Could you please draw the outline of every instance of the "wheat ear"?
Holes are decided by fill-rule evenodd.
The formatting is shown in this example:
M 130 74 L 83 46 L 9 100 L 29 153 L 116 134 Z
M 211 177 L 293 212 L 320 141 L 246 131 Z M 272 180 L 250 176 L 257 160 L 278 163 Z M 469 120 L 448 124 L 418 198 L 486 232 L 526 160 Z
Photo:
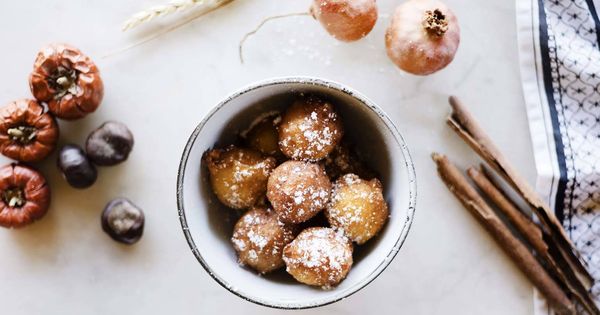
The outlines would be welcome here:
M 230 3 L 235 0 L 217 0 L 210 6 L 208 6 L 198 12 L 194 15 L 169 27 L 163 29 L 142 39 L 141 40 L 123 48 L 110 52 L 102 56 L 102 58 L 107 58 L 121 53 L 144 44 L 184 26 L 198 18 L 199 18 L 226 5 Z
M 154 19 L 157 17 L 165 16 L 179 11 L 183 11 L 197 5 L 203 5 L 208 2 L 205 0 L 173 0 L 168 3 L 161 5 L 157 5 L 149 8 L 143 11 L 137 13 L 131 16 L 128 20 L 124 22 L 122 29 L 124 31 L 131 29 L 141 24 Z

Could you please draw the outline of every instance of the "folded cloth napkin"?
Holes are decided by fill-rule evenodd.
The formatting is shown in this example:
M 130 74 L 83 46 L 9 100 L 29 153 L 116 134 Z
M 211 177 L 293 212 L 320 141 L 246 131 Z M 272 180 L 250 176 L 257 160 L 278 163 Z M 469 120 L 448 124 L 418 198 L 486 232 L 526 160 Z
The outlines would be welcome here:
M 537 190 L 554 210 L 557 217 L 561 221 L 569 236 L 589 266 L 590 272 L 597 281 L 592 291 L 600 306 L 600 44 L 600 23 L 596 9 L 600 7 L 600 0 L 516 0 L 521 75 L 538 176 Z M 551 314 L 540 296 L 536 293 L 535 314 Z

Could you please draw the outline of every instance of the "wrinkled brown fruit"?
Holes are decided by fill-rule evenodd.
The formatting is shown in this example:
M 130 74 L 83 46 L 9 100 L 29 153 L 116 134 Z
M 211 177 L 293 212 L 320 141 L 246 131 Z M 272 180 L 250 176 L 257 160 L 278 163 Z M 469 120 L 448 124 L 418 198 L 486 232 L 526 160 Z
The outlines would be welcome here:
M 54 118 L 48 113 L 44 113 L 44 108 L 37 101 L 24 99 L 12 102 L 0 109 L 0 152 L 9 158 L 24 162 L 33 162 L 42 160 L 50 154 L 54 149 L 58 139 L 59 131 L 58 126 Z
M 81 118 L 97 109 L 103 97 L 103 84 L 98 69 L 91 59 L 76 48 L 65 44 L 52 44 L 43 48 L 38 54 L 34 64 L 34 69 L 30 76 L 30 87 L 34 96 L 38 101 L 47 103 L 51 113 L 60 118 L 70 120 Z
M 14 164 L 10 164 L 0 168 L 0 226 L 11 228 L 19 228 L 30 224 L 44 216 L 49 208 L 50 202 L 50 190 L 43 175 L 33 169 L 26 166 Z

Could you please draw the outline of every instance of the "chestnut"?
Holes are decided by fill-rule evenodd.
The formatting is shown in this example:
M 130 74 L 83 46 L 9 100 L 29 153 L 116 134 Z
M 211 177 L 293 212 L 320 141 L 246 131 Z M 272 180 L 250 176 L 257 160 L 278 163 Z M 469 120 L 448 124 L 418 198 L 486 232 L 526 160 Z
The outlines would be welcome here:
M 85 153 L 79 146 L 72 144 L 68 144 L 61 149 L 58 156 L 57 165 L 63 176 L 72 187 L 81 189 L 89 187 L 94 184 L 97 178 L 97 171 L 94 165 L 90 162 Z
M 101 216 L 101 221 L 102 229 L 115 241 L 130 245 L 136 243 L 141 237 L 143 233 L 144 223 L 145 220 L 143 211 L 129 200 L 125 198 L 116 198 L 107 204 Z
M 78 49 L 66 44 L 52 44 L 45 47 L 39 52 L 35 61 L 33 70 L 29 79 L 30 88 L 34 96 L 38 101 L 47 103 L 50 112 L 58 118 L 70 120 L 79 119 L 96 110 L 102 100 L 104 92 L 103 84 L 97 67 L 92 60 Z
M 34 162 L 42 160 L 50 154 L 54 149 L 58 140 L 59 130 L 55 119 L 49 114 L 44 112 L 44 108 L 37 102 L 33 100 L 22 99 L 10 103 L 0 109 L 0 152 L 9 158 L 24 162 Z
M 107 121 L 91 133 L 88 137 L 86 143 L 86 152 L 91 161 L 97 165 L 104 166 L 110 166 L 115 165 L 124 161 L 127 159 L 134 145 L 134 139 L 130 130 L 122 123 L 114 121 Z
M 18 164 L 9 164 L 0 168 L 0 226 L 11 228 L 17 228 L 26 226 L 43 217 L 46 213 L 49 207 L 51 198 L 49 187 L 43 175 L 37 171 L 29 167 Z

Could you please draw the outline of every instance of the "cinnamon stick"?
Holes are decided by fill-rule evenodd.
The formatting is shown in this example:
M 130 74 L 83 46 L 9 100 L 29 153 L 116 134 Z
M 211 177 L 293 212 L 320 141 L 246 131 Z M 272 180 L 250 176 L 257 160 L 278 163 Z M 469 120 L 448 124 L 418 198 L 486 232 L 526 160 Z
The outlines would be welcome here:
M 582 260 L 577 250 L 567 236 L 561 224 L 550 209 L 540 198 L 533 189 L 516 171 L 483 130 L 466 110 L 459 100 L 455 97 L 451 96 L 449 101 L 453 111 L 447 121 L 449 125 L 466 142 L 494 169 L 507 181 L 532 209 L 539 219 L 543 229 L 551 238 L 558 248 L 558 254 L 567 265 L 561 267 L 570 269 L 585 288 L 589 290 L 593 284 L 593 279 L 586 269 L 585 264 Z
M 513 202 L 489 180 L 487 176 L 473 167 L 467 169 L 467 173 L 468 175 L 485 196 L 487 196 L 498 209 L 515 227 L 523 236 L 527 242 L 531 244 L 535 251 L 539 253 L 547 252 L 548 248 L 543 239 L 542 232 L 538 226 L 523 214 Z
M 542 231 L 531 219 L 525 215 L 498 184 L 494 182 L 490 175 L 483 166 L 481 172 L 471 166 L 466 172 L 476 185 L 491 201 L 496 207 L 498 211 L 502 213 L 521 235 L 533 248 L 537 253 L 538 257 L 546 266 L 549 273 L 557 279 L 571 291 L 577 300 L 590 314 L 599 315 L 600 311 L 595 304 L 590 292 L 576 279 L 574 275 L 567 270 L 562 270 L 549 251 L 549 249 L 544 240 Z
M 517 238 L 516 238 L 460 172 L 444 155 L 433 153 L 432 157 L 437 165 L 438 172 L 441 178 L 448 188 L 484 227 L 524 274 L 541 292 L 556 312 L 560 314 L 575 314 L 575 309 L 573 304 L 558 284 L 554 281 L 524 244 Z

